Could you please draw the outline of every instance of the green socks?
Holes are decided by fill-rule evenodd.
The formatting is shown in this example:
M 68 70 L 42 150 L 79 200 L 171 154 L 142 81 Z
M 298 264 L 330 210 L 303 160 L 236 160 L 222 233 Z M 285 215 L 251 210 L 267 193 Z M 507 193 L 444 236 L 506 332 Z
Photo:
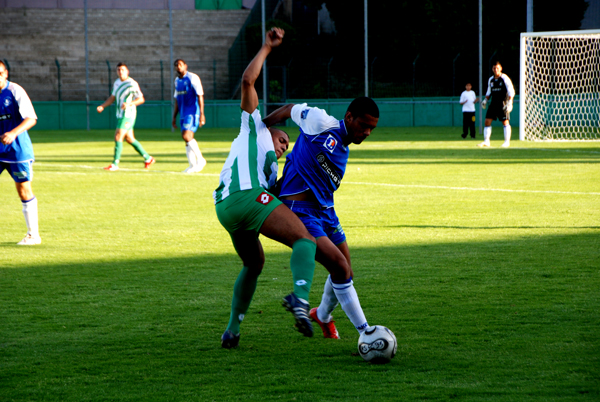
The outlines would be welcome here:
M 227 329 L 232 331 L 236 336 L 240 331 L 240 324 L 249 307 L 256 289 L 258 276 L 254 276 L 249 270 L 248 267 L 244 266 L 235 283 L 232 301 L 230 320 Z
M 151 156 L 147 153 L 146 152 L 140 143 L 136 140 L 132 143 L 131 144 L 136 151 L 145 159 L 143 160 L 148 160 L 150 157 Z
M 123 142 L 121 141 L 116 141 L 115 144 L 114 156 L 113 165 L 118 165 L 119 163 L 123 147 Z
M 292 247 L 292 253 L 290 263 L 291 270 L 293 275 L 294 285 L 294 294 L 298 297 L 308 302 L 310 290 L 313 278 L 315 267 L 315 262 L 316 244 L 310 240 L 306 239 L 300 239 L 295 242 Z
M 114 160 L 112 165 L 118 165 L 120 160 L 121 155 L 123 148 L 123 141 L 115 141 Z M 144 159 L 146 161 L 151 157 L 144 149 L 140 143 L 136 139 L 131 145 Z

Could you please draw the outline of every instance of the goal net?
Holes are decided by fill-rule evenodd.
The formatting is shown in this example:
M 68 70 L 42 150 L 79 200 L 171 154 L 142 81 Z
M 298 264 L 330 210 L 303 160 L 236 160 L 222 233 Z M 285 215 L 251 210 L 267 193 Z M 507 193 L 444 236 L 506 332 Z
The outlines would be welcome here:
M 521 33 L 520 56 L 520 139 L 535 141 L 555 141 L 600 140 L 600 30 L 574 31 L 534 33 Z

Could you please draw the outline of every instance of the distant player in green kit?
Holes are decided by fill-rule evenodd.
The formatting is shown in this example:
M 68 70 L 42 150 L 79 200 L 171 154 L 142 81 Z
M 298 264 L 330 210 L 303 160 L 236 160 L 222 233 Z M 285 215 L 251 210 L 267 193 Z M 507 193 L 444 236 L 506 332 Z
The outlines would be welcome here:
M 117 73 L 119 77 L 114 84 L 111 96 L 101 105 L 96 108 L 99 114 L 108 106 L 112 104 L 116 99 L 116 108 L 117 126 L 115 134 L 115 142 L 114 161 L 104 170 L 115 171 L 119 170 L 119 164 L 123 146 L 123 139 L 133 146 L 136 151 L 144 158 L 146 170 L 155 163 L 155 159 L 147 153 L 139 142 L 135 139 L 133 131 L 137 114 L 136 106 L 143 104 L 145 100 L 137 82 L 130 77 L 128 67 L 123 63 L 117 64 Z

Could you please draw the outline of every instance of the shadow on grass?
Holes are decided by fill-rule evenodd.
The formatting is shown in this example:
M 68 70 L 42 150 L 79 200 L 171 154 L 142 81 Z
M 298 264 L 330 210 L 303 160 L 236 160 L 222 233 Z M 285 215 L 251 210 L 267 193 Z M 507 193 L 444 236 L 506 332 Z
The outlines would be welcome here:
M 386 325 L 396 333 L 400 344 L 398 356 L 388 366 L 368 366 L 355 354 L 357 334 L 339 307 L 334 314 L 343 339 L 304 338 L 292 328 L 292 317 L 280 305 L 280 298 L 292 289 L 288 253 L 268 253 L 265 270 L 259 278 L 257 291 L 242 327 L 242 339 L 238 350 L 221 350 L 218 339 L 227 324 L 232 287 L 241 265 L 238 258 L 232 254 L 130 260 L 76 264 L 47 263 L 42 265 L 0 269 L 0 358 L 1 395 L 6 399 L 91 400 L 235 400 L 251 391 L 253 400 L 275 400 L 284 393 L 292 400 L 362 399 L 381 391 L 391 399 L 401 393 L 409 399 L 447 400 L 452 394 L 466 398 L 543 400 L 599 394 L 598 373 L 600 289 L 598 232 L 577 234 L 528 237 L 511 240 L 380 247 L 354 247 L 352 251 L 356 287 L 370 323 Z M 311 299 L 314 306 L 318 303 L 325 276 L 324 268 L 317 266 Z M 51 256 L 52 246 L 41 244 Z M 332 392 L 331 380 L 338 384 Z

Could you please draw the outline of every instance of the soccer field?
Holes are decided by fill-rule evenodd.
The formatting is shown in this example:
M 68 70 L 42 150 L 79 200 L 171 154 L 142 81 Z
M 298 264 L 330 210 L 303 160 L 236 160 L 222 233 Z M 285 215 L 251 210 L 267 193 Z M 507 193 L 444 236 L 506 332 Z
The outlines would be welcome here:
M 532 143 L 513 140 L 511 148 L 502 150 L 502 129 L 494 127 L 491 149 L 477 149 L 475 140 L 461 140 L 459 128 L 415 128 L 378 128 L 361 146 L 352 145 L 348 169 L 336 197 L 336 208 L 351 248 L 355 285 L 369 323 L 387 326 L 397 335 L 398 355 L 387 365 L 369 365 L 357 353 L 358 334 L 339 306 L 334 313 L 341 340 L 323 339 L 317 326 L 314 338 L 304 338 L 293 327 L 293 317 L 281 307 L 281 298 L 291 291 L 290 249 L 263 237 L 266 261 L 252 305 L 243 323 L 239 349 L 222 350 L 219 339 L 227 324 L 233 285 L 242 265 L 217 218 L 211 196 L 236 129 L 200 129 L 196 137 L 209 165 L 200 174 L 186 175 L 187 160 L 181 135 L 165 130 L 136 130 L 136 137 L 158 162 L 145 172 L 142 158 L 126 143 L 119 172 L 103 171 L 112 159 L 114 131 L 31 131 L 36 158 L 33 188 L 39 202 L 41 246 L 15 246 L 27 231 L 13 181 L 6 172 L 0 176 L 2 207 L 0 250 L 0 401 L 300 401 L 363 400 L 406 401 L 599 401 L 600 393 L 600 143 Z M 313 307 L 319 304 L 326 271 L 317 263 L 310 301 Z M 293 141 L 298 129 L 289 127 Z

